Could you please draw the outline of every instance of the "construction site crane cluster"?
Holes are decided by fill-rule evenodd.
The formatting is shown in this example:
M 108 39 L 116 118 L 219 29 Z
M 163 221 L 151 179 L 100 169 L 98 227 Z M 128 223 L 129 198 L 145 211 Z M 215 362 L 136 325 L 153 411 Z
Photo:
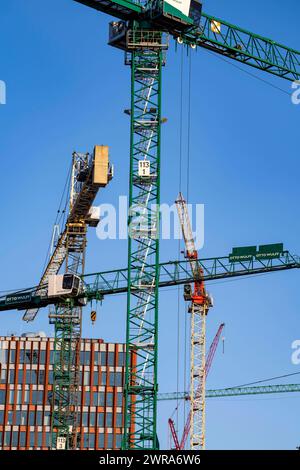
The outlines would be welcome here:
M 176 202 L 186 249 L 185 259 L 164 263 L 160 262 L 160 245 L 161 161 L 165 156 L 161 155 L 162 113 L 162 70 L 167 64 L 167 51 L 171 40 L 191 51 L 200 47 L 277 77 L 291 81 L 300 80 L 300 52 L 258 35 L 203 12 L 201 2 L 194 0 L 181 3 L 174 0 L 135 1 L 125 0 L 75 0 L 75 2 L 116 18 L 109 25 L 109 45 L 120 49 L 125 54 L 125 63 L 131 70 L 131 105 L 128 111 L 130 124 L 128 246 L 128 264 L 126 268 L 91 274 L 85 273 L 85 258 L 87 242 L 87 227 L 96 227 L 100 220 L 94 202 L 99 189 L 107 186 L 113 176 L 108 147 L 96 145 L 92 154 L 73 153 L 68 218 L 38 285 L 33 288 L 0 297 L 0 311 L 13 310 L 25 310 L 23 320 L 29 322 L 34 320 L 40 308 L 50 306 L 49 319 L 54 326 L 55 337 L 54 374 L 51 427 L 52 437 L 52 449 L 78 449 L 78 422 L 79 356 L 82 325 L 82 308 L 93 299 L 99 301 L 110 295 L 127 292 L 126 329 L 126 353 L 124 399 L 124 431 L 122 442 L 122 450 L 143 449 L 158 450 L 157 400 L 176 399 L 188 400 L 190 409 L 180 442 L 172 418 L 169 422 L 176 449 L 184 449 L 189 435 L 191 450 L 205 450 L 205 401 L 208 396 L 231 396 L 235 394 L 299 392 L 299 385 L 275 386 L 271 389 L 231 389 L 216 391 L 206 391 L 206 379 L 224 324 L 220 326 L 209 354 L 206 358 L 206 319 L 213 302 L 205 287 L 208 281 L 296 269 L 300 267 L 300 259 L 284 248 L 283 244 L 237 247 L 226 257 L 201 259 L 196 249 L 186 203 L 181 192 Z M 158 341 L 159 289 L 184 284 L 184 298 L 188 302 L 191 321 L 190 344 L 191 357 L 190 370 L 190 390 L 163 396 L 158 394 Z

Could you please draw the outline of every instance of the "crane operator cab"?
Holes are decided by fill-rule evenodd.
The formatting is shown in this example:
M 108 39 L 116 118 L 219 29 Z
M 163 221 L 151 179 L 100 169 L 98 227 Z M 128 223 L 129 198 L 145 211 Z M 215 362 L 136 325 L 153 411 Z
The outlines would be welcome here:
M 48 282 L 48 297 L 74 297 L 78 295 L 80 288 L 81 281 L 80 277 L 73 274 L 64 274 L 60 275 L 50 275 Z
M 197 0 L 154 0 L 151 4 L 150 16 L 152 17 L 156 24 L 159 24 L 163 27 L 170 33 L 176 35 L 176 32 L 184 31 L 195 27 L 199 27 L 202 11 L 202 2 Z

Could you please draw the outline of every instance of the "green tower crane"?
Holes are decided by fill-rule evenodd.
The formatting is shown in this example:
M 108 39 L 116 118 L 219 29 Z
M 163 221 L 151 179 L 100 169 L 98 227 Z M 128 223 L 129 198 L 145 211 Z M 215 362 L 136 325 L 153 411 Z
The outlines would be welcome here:
M 109 44 L 125 51 L 125 63 L 131 67 L 131 107 L 128 111 L 130 118 L 130 158 L 128 267 L 126 346 L 125 417 L 123 449 L 157 449 L 156 426 L 157 399 L 158 309 L 159 268 L 159 227 L 161 136 L 162 113 L 161 108 L 162 70 L 166 60 L 165 53 L 168 47 L 169 37 L 194 49 L 201 47 L 287 80 L 298 80 L 300 76 L 300 53 L 275 42 L 202 12 L 202 4 L 195 0 L 178 1 L 172 0 L 75 0 L 75 1 L 116 18 L 109 26 Z M 137 364 L 132 365 L 130 358 L 134 352 Z

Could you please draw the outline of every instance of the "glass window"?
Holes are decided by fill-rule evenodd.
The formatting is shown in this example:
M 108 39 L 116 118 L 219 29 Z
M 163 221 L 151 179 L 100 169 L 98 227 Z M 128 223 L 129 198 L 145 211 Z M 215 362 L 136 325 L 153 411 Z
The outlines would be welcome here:
M 13 411 L 8 411 L 7 416 L 7 423 L 5 424 L 9 425 L 13 425 Z
M 0 410 L 0 425 L 3 425 L 4 417 L 4 410 Z M 0 444 L 1 446 L 1 441 Z
M 36 386 L 38 379 L 38 371 L 36 370 L 32 370 L 31 377 L 31 384 L 35 384 Z
M 13 364 L 15 363 L 16 351 L 15 349 L 11 349 L 10 352 L 10 363 L 14 363 Z
M 2 349 L 0 345 L 0 362 L 4 364 L 7 364 L 8 362 L 8 350 L 6 349 Z
M 90 448 L 94 448 L 95 446 L 95 434 L 93 433 L 89 433 L 89 446 Z
M 29 420 L 28 425 L 30 426 L 34 426 L 35 422 L 34 424 L 35 418 L 35 412 L 33 411 L 29 411 Z
M 26 425 L 27 417 L 27 411 L 21 411 L 21 425 Z
M 10 369 L 9 372 L 9 378 L 8 382 L 9 384 L 13 384 L 14 383 L 15 375 L 15 371 L 14 369 Z
M 38 447 L 42 447 L 42 432 L 38 432 L 37 435 L 37 445 Z
M 49 447 L 51 446 L 51 434 L 52 433 L 48 432 L 46 434 L 46 446 Z
M 106 427 L 112 427 L 112 413 L 110 412 L 108 413 L 106 413 Z
M 34 390 L 32 392 L 32 404 L 36 405 L 37 403 L 37 398 L 38 394 L 37 396 L 37 392 L 38 391 Z
M 98 406 L 104 407 L 105 405 L 105 392 L 99 392 L 98 397 Z
M 90 415 L 90 421 L 89 425 L 91 426 L 95 426 L 95 418 L 96 414 L 95 412 L 91 412 Z
M 26 349 L 25 352 L 25 363 L 27 364 L 31 364 L 31 349 Z
M 17 447 L 18 445 L 18 433 L 17 431 L 13 431 L 12 434 L 12 447 Z
M 93 374 L 93 384 L 96 386 L 98 386 L 99 375 L 98 371 L 94 371 Z
M 18 371 L 18 384 L 22 384 L 23 382 L 23 371 L 24 370 L 20 369 Z
M 43 404 L 43 391 L 41 390 L 42 391 L 38 391 L 37 394 L 37 404 Z
M 31 370 L 26 370 L 26 380 L 25 378 L 26 382 L 24 383 L 28 384 L 31 384 Z
M 19 443 L 20 447 L 25 447 L 26 445 L 26 432 L 22 431 L 21 433 L 20 431 L 20 436 L 19 440 L 20 439 Z
M 91 352 L 89 351 L 85 351 L 84 361 L 84 365 L 90 365 L 91 360 L 90 362 L 90 360 Z
M 34 447 L 35 443 L 35 432 L 33 431 L 31 432 L 30 433 L 30 441 L 29 445 L 30 447 Z
M 88 425 L 88 412 L 83 412 L 82 415 L 82 426 L 83 426 L 87 427 Z
M 109 384 L 110 386 L 114 386 L 115 377 L 115 373 L 111 371 L 109 373 Z
M 5 390 L 0 390 L 0 404 L 4 404 L 5 402 Z
M 38 351 L 34 350 L 32 353 L 32 364 L 38 364 Z
M 108 434 L 107 437 L 107 447 L 108 449 L 112 449 L 113 447 L 113 434 Z
M 22 404 L 22 390 L 18 390 L 16 396 L 17 394 L 16 399 L 16 403 L 18 404 Z
M 124 352 L 119 352 L 118 355 L 118 366 L 121 367 L 125 365 L 125 356 Z
M 36 416 L 36 425 L 41 426 L 43 425 L 43 415 L 42 411 L 37 411 Z
M 25 360 L 25 352 L 22 348 L 19 353 L 19 362 L 20 364 L 24 364 Z
M 84 356 L 84 351 L 81 351 L 80 354 L 80 364 L 83 365 L 84 365 L 84 360 L 85 354 Z
M 106 385 L 106 372 L 101 372 L 101 385 Z
M 53 365 L 54 363 L 54 351 L 52 351 L 54 350 L 50 351 L 50 364 Z
M 123 418 L 123 414 L 121 413 L 117 413 L 116 416 L 116 426 L 118 427 L 122 427 Z
M 102 351 L 101 354 L 101 365 L 105 366 L 106 364 L 106 351 Z
M 6 384 L 6 370 L 2 368 L 1 369 L 1 364 L 0 366 L 0 383 L 2 384 Z
M 29 390 L 25 390 L 24 395 L 24 404 L 29 404 Z
M 98 413 L 97 417 L 98 423 L 98 427 L 104 427 L 104 413 Z
M 10 431 L 6 431 L 4 434 L 4 446 L 9 446 L 10 444 Z
M 87 385 L 85 386 L 89 385 L 90 373 L 90 371 L 84 371 L 84 385 Z
M 106 406 L 112 407 L 113 405 L 113 394 L 112 392 L 108 392 L 106 398 Z
M 45 364 L 46 360 L 46 351 L 44 350 L 40 350 L 40 364 Z
M 122 407 L 123 401 L 123 393 L 121 392 L 117 392 L 117 405 L 118 407 Z
M 49 371 L 48 378 L 48 384 L 52 385 L 53 383 L 53 371 L 51 371 L 53 370 Z
M 118 386 L 122 386 L 123 380 L 123 374 L 120 372 L 116 372 L 115 375 L 115 384 L 113 385 Z
M 13 404 L 14 402 L 14 390 L 10 390 L 9 393 L 9 404 Z
M 108 352 L 108 366 L 114 366 L 114 362 L 115 356 L 114 352 Z
M 99 433 L 98 436 L 98 447 L 102 449 L 104 449 L 104 435 L 103 433 Z
M 84 433 L 83 447 L 86 448 L 88 448 L 89 444 L 89 435 L 88 433 Z
M 100 352 L 96 351 L 94 351 L 94 365 L 100 365 Z
M 90 404 L 90 392 L 85 392 L 85 399 L 84 404 L 89 406 Z
M 98 392 L 93 392 L 92 405 L 93 406 L 98 406 Z
M 45 411 L 44 416 L 44 425 L 46 426 L 50 425 L 50 413 L 49 411 Z M 46 445 L 48 445 L 47 443 Z
M 40 370 L 39 373 L 38 384 L 40 385 L 44 385 L 45 377 L 45 372 L 44 370 Z
M 15 425 L 19 426 L 21 423 L 21 411 L 16 411 L 15 414 Z
M 115 447 L 118 449 L 122 448 L 121 447 L 122 438 L 122 434 L 116 434 L 115 437 Z

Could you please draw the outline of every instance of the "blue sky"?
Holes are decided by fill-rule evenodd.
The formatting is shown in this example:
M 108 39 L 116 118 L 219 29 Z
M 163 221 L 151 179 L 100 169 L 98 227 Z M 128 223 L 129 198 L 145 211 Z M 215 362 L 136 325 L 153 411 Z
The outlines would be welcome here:
M 7 104 L 0 107 L 1 204 L 2 208 L 0 291 L 36 285 L 42 269 L 53 223 L 73 151 L 91 151 L 95 144 L 108 144 L 115 167 L 115 179 L 99 196 L 99 202 L 117 203 L 118 196 L 128 193 L 128 175 L 129 121 L 123 110 L 129 107 L 130 71 L 124 64 L 122 52 L 107 46 L 109 18 L 69 0 L 12 0 L 2 3 L 0 36 L 1 52 L 0 78 L 7 84 Z M 283 242 L 292 253 L 299 253 L 299 165 L 298 144 L 300 107 L 292 105 L 290 97 L 269 84 L 291 93 L 291 83 L 251 70 L 255 75 L 269 82 L 265 83 L 236 68 L 205 51 L 198 50 L 192 54 L 191 120 L 189 202 L 205 204 L 205 244 L 201 257 L 228 255 L 233 246 Z M 291 363 L 291 342 L 300 338 L 299 319 L 298 273 L 294 271 L 229 282 L 210 284 L 209 289 L 215 298 L 215 307 L 210 311 L 208 321 L 208 343 L 210 343 L 220 323 L 226 322 L 225 355 L 218 349 L 208 382 L 209 389 L 231 386 L 299 371 L 299 367 Z M 209 400 L 207 412 L 207 447 L 211 449 L 293 449 L 300 444 L 299 417 L 295 411 L 299 396 L 262 397 Z M 299 50 L 299 1 L 287 0 L 283 9 L 282 2 L 268 0 L 251 2 L 206 0 L 205 11 Z M 164 74 L 163 97 L 163 115 L 169 119 L 163 128 L 162 161 L 162 202 L 172 203 L 177 196 L 179 185 L 180 53 L 171 42 Z M 180 336 L 180 389 L 183 389 L 185 305 L 176 288 L 160 293 L 160 338 L 159 361 L 160 391 L 175 391 L 177 386 L 177 319 L 179 314 Z M 108 341 L 124 341 L 126 297 L 105 298 L 95 326 L 91 326 L 87 308 L 83 331 L 84 336 L 101 337 Z M 127 242 L 117 240 L 99 241 L 92 229 L 89 234 L 87 273 L 127 266 Z M 39 329 L 53 334 L 45 309 L 32 326 L 23 325 L 20 312 L 1 313 L 1 335 Z M 184 52 L 184 137 L 182 190 L 186 193 L 187 138 L 188 58 Z M 163 448 L 168 441 L 167 419 L 174 410 L 174 403 L 163 403 L 159 411 L 159 437 Z M 178 257 L 177 241 L 162 241 L 160 259 L 167 261 Z M 297 375 L 287 381 L 298 383 Z

